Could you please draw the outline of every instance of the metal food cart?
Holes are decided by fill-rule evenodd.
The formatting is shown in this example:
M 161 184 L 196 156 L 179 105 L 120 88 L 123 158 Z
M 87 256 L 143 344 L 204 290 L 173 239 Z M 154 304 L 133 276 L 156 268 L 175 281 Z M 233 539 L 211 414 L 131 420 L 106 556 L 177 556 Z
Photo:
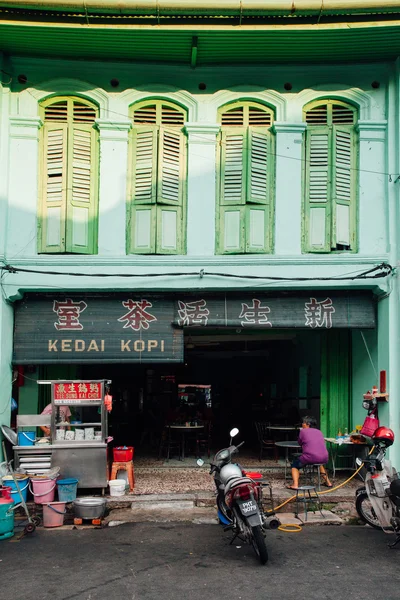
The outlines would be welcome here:
M 107 412 L 104 400 L 106 380 L 58 380 L 49 382 L 51 386 L 52 411 L 50 423 L 51 437 L 51 444 L 36 444 L 32 446 L 14 446 L 14 453 L 15 464 L 22 467 L 26 464 L 35 464 L 39 467 L 45 456 L 46 464 L 49 457 L 52 466 L 60 467 L 60 474 L 62 478 L 74 477 L 78 479 L 80 488 L 105 488 L 107 484 Z M 60 406 L 67 406 L 74 414 L 69 423 L 62 420 L 62 411 L 59 410 Z M 34 417 L 32 425 L 36 426 L 38 416 L 31 416 L 25 415 L 22 423 L 26 426 L 30 426 L 29 417 Z

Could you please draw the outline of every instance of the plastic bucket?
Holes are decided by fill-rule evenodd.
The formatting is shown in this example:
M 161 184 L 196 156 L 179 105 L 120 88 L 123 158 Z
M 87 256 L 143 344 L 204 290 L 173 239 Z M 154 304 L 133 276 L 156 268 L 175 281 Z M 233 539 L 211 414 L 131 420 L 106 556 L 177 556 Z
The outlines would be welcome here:
M 34 431 L 23 431 L 18 433 L 18 445 L 21 446 L 33 446 L 36 438 L 36 435 Z
M 125 492 L 125 481 L 123 480 L 110 480 L 109 483 L 110 492 L 110 496 L 123 496 Z
M 44 527 L 58 527 L 62 526 L 64 522 L 65 508 L 65 502 L 52 502 L 43 504 L 43 523 Z
M 22 500 L 27 501 L 27 497 L 29 484 L 29 477 L 17 478 L 18 488 L 19 486 L 19 492 L 16 485 L 14 481 L 9 475 L 3 478 L 4 485 L 5 485 L 11 489 L 10 493 L 12 498 L 16 504 L 20 503 Z
M 34 502 L 38 504 L 44 504 L 49 503 L 54 501 L 56 482 L 54 479 L 31 479 L 33 490 L 29 484 L 30 490 L 34 496 Z
M 58 495 L 59 501 L 64 502 L 72 502 L 76 499 L 77 493 L 78 480 L 74 478 L 70 478 L 68 479 L 58 480 L 57 483 Z

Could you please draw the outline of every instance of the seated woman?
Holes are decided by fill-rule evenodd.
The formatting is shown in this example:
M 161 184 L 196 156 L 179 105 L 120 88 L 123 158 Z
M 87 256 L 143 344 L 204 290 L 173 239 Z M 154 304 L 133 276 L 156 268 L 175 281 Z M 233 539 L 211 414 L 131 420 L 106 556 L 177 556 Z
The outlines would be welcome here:
M 323 463 L 328 463 L 328 453 L 322 432 L 317 427 L 317 423 L 315 417 L 307 416 L 302 419 L 302 428 L 299 434 L 298 441 L 302 450 L 301 456 L 293 461 L 291 472 L 292 472 L 293 484 L 286 487 L 296 490 L 299 486 L 299 470 L 308 464 Z M 320 471 L 324 484 L 328 487 L 333 487 L 329 479 L 325 469 L 321 464 Z

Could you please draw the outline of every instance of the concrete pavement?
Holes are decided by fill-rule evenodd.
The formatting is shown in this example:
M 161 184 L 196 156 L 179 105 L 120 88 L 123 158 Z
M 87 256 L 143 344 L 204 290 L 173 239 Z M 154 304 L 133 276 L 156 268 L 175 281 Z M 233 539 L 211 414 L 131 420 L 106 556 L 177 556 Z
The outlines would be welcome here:
M 386 544 L 394 538 L 367 527 L 344 526 L 338 527 L 307 527 L 300 533 L 269 532 L 266 538 L 271 559 L 266 567 L 259 565 L 251 548 L 240 542 L 229 547 L 229 535 L 216 525 L 199 525 L 179 523 L 156 524 L 147 522 L 110 528 L 69 531 L 39 530 L 31 537 L 25 537 L 18 542 L 0 541 L 0 598 L 43 600 L 188 600 L 247 600 L 252 597 L 257 599 L 296 600 L 302 599 L 353 600 L 368 598 L 375 600 L 397 600 L 400 596 L 400 550 L 390 550 Z

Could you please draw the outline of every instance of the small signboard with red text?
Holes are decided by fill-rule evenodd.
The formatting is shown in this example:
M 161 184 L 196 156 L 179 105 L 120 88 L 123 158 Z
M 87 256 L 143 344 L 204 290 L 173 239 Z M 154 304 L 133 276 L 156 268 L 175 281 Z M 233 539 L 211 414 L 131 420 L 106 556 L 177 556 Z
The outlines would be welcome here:
M 53 384 L 53 400 L 55 405 L 92 402 L 101 402 L 103 395 L 102 391 L 103 387 L 102 382 L 96 381 L 80 381 L 76 382 L 72 381 L 61 381 Z

